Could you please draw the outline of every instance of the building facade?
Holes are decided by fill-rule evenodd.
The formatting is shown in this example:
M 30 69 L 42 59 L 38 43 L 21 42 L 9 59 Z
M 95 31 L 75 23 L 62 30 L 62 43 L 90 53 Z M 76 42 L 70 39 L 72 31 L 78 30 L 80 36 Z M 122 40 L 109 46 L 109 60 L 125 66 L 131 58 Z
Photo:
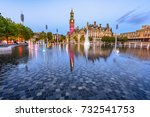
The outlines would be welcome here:
M 113 36 L 112 28 L 109 27 L 109 24 L 106 24 L 106 27 L 102 27 L 102 26 L 100 23 L 98 26 L 95 20 L 94 24 L 89 24 L 87 23 L 86 27 L 79 29 L 79 27 L 73 28 L 75 27 L 74 25 L 75 21 L 74 18 L 74 14 L 73 10 L 71 10 L 70 15 L 70 23 L 69 21 L 70 25 L 70 32 L 68 32 L 66 37 L 68 41 L 69 40 L 75 42 L 79 41 L 81 37 L 85 37 L 86 35 L 87 29 L 88 31 L 89 37 L 90 37 L 94 40 L 99 40 L 103 37 L 105 36 L 109 36 L 109 37 Z
M 119 35 L 121 36 L 124 37 L 126 37 L 131 41 L 150 41 L 150 25 L 145 25 L 144 27 L 143 25 L 141 29 L 134 32 L 123 33 Z
M 74 19 L 74 14 L 73 10 L 71 10 L 70 15 L 70 22 L 69 20 L 70 28 L 70 34 L 73 33 L 74 29 L 75 20 Z

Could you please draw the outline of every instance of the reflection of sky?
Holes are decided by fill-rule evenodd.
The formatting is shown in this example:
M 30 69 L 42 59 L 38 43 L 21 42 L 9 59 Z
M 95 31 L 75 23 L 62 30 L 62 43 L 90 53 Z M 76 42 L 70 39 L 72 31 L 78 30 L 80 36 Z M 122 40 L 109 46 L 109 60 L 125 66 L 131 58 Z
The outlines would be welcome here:
M 0 11 L 5 17 L 9 17 L 13 20 L 17 22 L 20 22 L 20 14 L 22 10 L 25 15 L 25 25 L 26 25 L 30 27 L 35 31 L 41 31 L 45 30 L 45 26 L 47 23 L 49 27 L 49 31 L 56 32 L 56 28 L 58 28 L 60 33 L 64 33 L 65 35 L 68 30 L 69 26 L 68 21 L 69 23 L 69 17 L 70 9 L 73 8 L 75 12 L 75 25 L 81 27 L 85 26 L 86 22 L 93 23 L 96 19 L 97 23 L 101 23 L 105 26 L 108 21 L 113 28 L 114 28 L 117 20 L 125 14 L 134 9 L 137 9 L 136 14 L 133 14 L 132 17 L 125 22 L 120 25 L 120 31 L 122 32 L 127 31 L 131 31 L 137 29 L 138 29 L 144 24 L 150 24 L 150 20 L 143 20 L 143 22 L 138 23 L 138 24 L 131 20 L 134 20 L 138 22 L 139 22 L 139 20 L 143 18 L 147 18 L 147 14 L 145 17 L 144 13 L 149 13 L 149 7 L 150 1 L 148 0 L 123 0 L 125 1 L 117 0 L 86 0 L 55 0 L 23 0 L 25 1 L 19 0 L 0 0 Z M 137 20 L 134 16 L 138 16 Z M 140 13 L 141 17 L 137 15 Z

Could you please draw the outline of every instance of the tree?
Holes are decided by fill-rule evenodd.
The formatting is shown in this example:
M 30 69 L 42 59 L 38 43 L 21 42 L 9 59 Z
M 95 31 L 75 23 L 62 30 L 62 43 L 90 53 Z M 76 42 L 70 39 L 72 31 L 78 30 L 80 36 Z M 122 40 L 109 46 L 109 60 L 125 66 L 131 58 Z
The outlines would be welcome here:
M 102 37 L 101 41 L 110 43 L 115 42 L 115 37 L 111 37 L 105 36 L 103 37 Z
M 75 41 L 76 43 L 78 40 L 77 36 L 74 36 L 73 38 Z
M 39 34 L 39 38 L 42 39 L 46 39 L 46 33 L 43 31 Z
M 51 42 L 53 41 L 53 34 L 50 32 L 48 32 L 47 35 L 48 41 Z
M 128 40 L 128 38 L 126 37 L 122 37 L 118 38 L 118 41 L 121 42 L 127 42 Z
M 62 42 L 66 40 L 66 37 L 64 35 L 60 35 L 60 42 Z
M 81 42 L 84 42 L 85 40 L 85 38 L 83 34 L 80 39 Z
M 14 40 L 16 40 L 17 37 L 18 39 L 18 37 L 23 39 L 26 40 L 30 39 L 33 35 L 33 31 L 29 28 L 22 25 L 23 24 L 18 24 L 12 21 L 11 19 L 5 18 L 4 17 L 0 15 L 0 37 L 5 37 L 7 39 L 7 43 L 9 38 L 9 37 Z
M 89 41 L 93 41 L 93 39 L 90 35 L 89 40 Z

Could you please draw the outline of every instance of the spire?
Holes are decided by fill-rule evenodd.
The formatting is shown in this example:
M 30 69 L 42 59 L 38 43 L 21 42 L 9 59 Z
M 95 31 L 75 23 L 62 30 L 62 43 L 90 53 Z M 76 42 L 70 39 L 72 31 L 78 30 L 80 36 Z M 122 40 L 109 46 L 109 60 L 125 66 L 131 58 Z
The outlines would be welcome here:
M 94 21 L 94 26 L 96 26 L 96 21 Z
M 74 12 L 72 8 L 70 14 L 74 14 Z
M 106 26 L 109 30 L 109 24 L 107 22 Z
M 88 21 L 87 23 L 87 27 L 89 25 Z
M 70 19 L 74 19 L 74 12 L 72 8 L 70 14 Z
M 73 9 L 71 9 L 71 13 L 73 13 Z

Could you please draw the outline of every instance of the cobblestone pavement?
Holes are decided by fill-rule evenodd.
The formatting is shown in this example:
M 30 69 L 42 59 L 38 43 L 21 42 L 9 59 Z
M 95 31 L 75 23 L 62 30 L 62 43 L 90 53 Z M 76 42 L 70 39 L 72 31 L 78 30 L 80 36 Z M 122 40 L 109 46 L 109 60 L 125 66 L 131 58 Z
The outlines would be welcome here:
M 116 99 L 114 100 L 134 99 L 141 100 L 146 99 L 150 99 L 150 61 L 138 59 L 134 57 L 128 56 L 125 54 L 120 53 L 119 55 L 112 53 L 105 59 L 103 57 L 99 57 L 99 59 L 92 60 L 88 59 L 83 55 L 78 54 L 74 53 L 73 60 L 73 64 L 71 64 L 71 60 L 69 54 L 66 50 L 54 47 L 54 48 L 45 50 L 47 52 L 42 52 L 42 48 L 35 49 L 35 48 L 29 49 L 29 53 L 27 48 L 23 48 L 21 55 L 18 47 L 14 49 L 12 55 L 0 56 L 0 99 L 3 100 L 65 100 L 99 100 Z M 70 67 L 74 67 L 71 70 Z

